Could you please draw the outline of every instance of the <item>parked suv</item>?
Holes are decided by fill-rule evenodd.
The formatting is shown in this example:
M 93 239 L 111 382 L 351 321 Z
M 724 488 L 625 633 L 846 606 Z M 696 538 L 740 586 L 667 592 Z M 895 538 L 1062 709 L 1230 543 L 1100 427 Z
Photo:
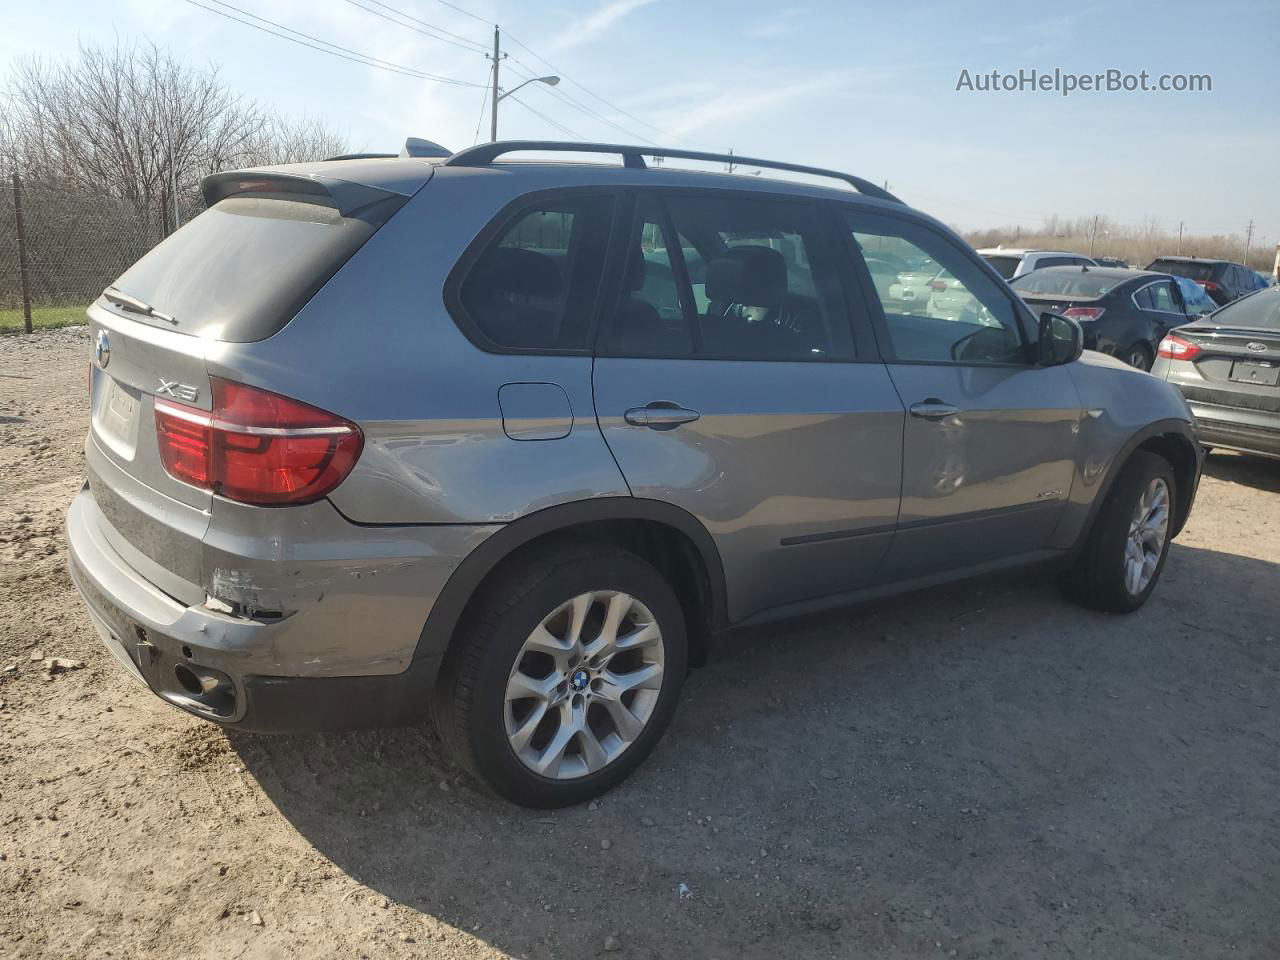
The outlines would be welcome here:
M 1188 278 L 1203 287 L 1218 305 L 1224 305 L 1242 296 L 1263 288 L 1265 283 L 1260 282 L 1260 276 L 1245 265 L 1225 260 L 1209 259 L 1193 257 L 1170 256 L 1159 258 L 1151 263 L 1146 269 Z
M 220 724 L 255 731 L 316 730 L 434 720 L 450 754 L 499 795 L 537 807 L 579 802 L 617 783 L 645 758 L 671 719 L 687 667 L 704 659 L 709 637 L 728 628 L 1043 561 L 1063 565 L 1069 595 L 1097 609 L 1131 612 L 1148 599 L 1195 496 L 1201 457 L 1185 404 L 1174 388 L 1095 353 L 1081 356 L 1081 328 L 1067 318 L 1032 315 L 991 268 L 947 228 L 859 177 L 764 161 L 741 162 L 837 179 L 841 188 L 647 166 L 641 154 L 720 161 L 715 155 L 632 147 L 524 142 L 475 147 L 442 159 L 357 159 L 216 174 L 202 184 L 209 209 L 138 261 L 88 309 L 94 346 L 87 482 L 67 514 L 71 573 L 107 646 L 127 671 L 173 705 Z M 929 260 L 948 275 L 947 301 L 973 304 L 945 318 L 888 296 L 885 272 Z M 624 165 L 500 161 L 517 150 L 621 153 Z
M 1093 259 L 1080 254 L 1065 251 L 1018 249 L 997 247 L 981 249 L 977 251 L 996 271 L 1004 280 L 1012 280 L 1039 269 L 1054 267 L 1097 265 Z

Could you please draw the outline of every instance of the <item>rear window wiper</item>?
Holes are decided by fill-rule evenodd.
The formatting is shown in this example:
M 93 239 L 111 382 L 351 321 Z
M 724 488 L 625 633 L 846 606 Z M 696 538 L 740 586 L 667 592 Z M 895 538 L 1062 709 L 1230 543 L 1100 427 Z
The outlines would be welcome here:
M 103 296 L 121 309 L 157 319 L 176 325 L 176 318 L 156 310 L 150 305 L 139 299 L 125 293 L 112 286 L 108 286 L 103 292 Z

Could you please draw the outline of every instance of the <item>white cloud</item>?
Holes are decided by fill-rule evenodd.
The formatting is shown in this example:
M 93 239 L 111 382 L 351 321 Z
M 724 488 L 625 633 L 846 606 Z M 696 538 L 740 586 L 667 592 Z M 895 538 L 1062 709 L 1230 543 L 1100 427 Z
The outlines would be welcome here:
M 552 43 L 552 50 L 563 50 L 596 39 L 607 31 L 616 23 L 634 11 L 657 1 L 655 0 L 611 0 L 565 30 Z

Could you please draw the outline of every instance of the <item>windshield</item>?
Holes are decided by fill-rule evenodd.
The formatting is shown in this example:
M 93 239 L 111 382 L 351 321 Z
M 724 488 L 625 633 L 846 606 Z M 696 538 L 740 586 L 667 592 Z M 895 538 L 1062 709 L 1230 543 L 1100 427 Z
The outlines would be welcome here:
M 1189 278 L 1195 281 L 1202 282 L 1212 281 L 1215 264 L 1183 261 L 1158 259 L 1152 262 L 1146 269 L 1150 271 L 1161 272 Z
M 1070 297 L 1094 299 L 1103 296 L 1122 281 L 1093 272 L 1085 272 L 1078 268 L 1050 268 L 1031 272 L 1011 282 L 1011 287 L 1020 294 L 1034 296 Z
M 1235 301 L 1223 307 L 1215 313 L 1212 319 L 1213 324 L 1219 326 L 1280 330 L 1280 288 L 1270 287 L 1267 289 Z
M 231 342 L 262 340 L 280 330 L 302 306 L 405 200 L 398 196 L 369 205 L 348 218 L 325 204 L 293 199 L 235 196 L 217 202 L 146 254 L 112 285 L 119 291 L 172 318 L 172 327 L 184 333 Z M 131 312 L 132 319 L 168 326 L 163 320 Z
M 983 255 L 985 260 L 997 271 L 1001 277 L 1007 280 L 1011 278 L 1016 271 L 1022 258 L 1015 256 L 989 255 Z

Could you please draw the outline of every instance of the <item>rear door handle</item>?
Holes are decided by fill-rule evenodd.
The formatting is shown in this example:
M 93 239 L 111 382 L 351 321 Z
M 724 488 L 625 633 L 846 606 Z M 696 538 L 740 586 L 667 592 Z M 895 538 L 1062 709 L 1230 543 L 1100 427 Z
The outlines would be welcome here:
M 642 407 L 631 408 L 625 411 L 624 419 L 628 424 L 648 427 L 659 430 L 670 430 L 682 424 L 697 421 L 700 417 L 700 413 L 666 401 L 654 401 Z
M 960 408 L 933 397 L 909 406 L 909 411 L 912 416 L 932 421 L 938 421 L 958 413 Z

